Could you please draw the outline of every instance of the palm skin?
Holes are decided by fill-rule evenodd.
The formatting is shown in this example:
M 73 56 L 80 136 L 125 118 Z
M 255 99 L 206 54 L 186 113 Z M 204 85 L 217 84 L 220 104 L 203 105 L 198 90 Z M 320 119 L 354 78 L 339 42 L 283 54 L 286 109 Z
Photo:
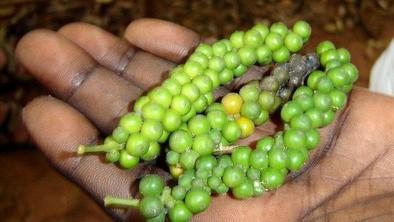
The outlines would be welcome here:
M 68 178 L 81 186 L 102 206 L 105 194 L 126 198 L 136 195 L 136 180 L 146 173 L 155 172 L 165 176 L 166 172 L 146 164 L 142 164 L 135 169 L 126 171 L 105 163 L 100 156 L 87 156 L 82 158 L 75 155 L 75 151 L 79 144 L 95 143 L 99 141 L 101 132 L 107 134 L 113 129 L 119 117 L 129 109 L 130 103 L 148 89 L 160 83 L 164 77 L 164 73 L 182 61 L 200 41 L 200 37 L 192 31 L 172 23 L 151 19 L 141 19 L 131 23 L 125 32 L 124 38 L 118 38 L 99 28 L 88 24 L 78 23 L 67 25 L 56 32 L 45 30 L 38 30 L 28 33 L 17 45 L 17 59 L 35 78 L 51 91 L 53 96 L 36 98 L 24 109 L 23 118 L 28 130 L 38 147 L 55 167 Z M 335 221 L 353 221 L 367 219 L 382 221 L 394 219 L 392 214 L 394 170 L 394 100 L 356 87 L 350 95 L 348 107 L 342 112 L 338 114 L 335 122 L 322 130 L 322 143 L 313 153 L 308 163 L 300 174 L 294 175 L 279 190 L 264 194 L 263 197 L 240 201 L 227 196 L 215 197 L 211 206 L 207 211 L 194 217 L 193 221 L 318 221 L 322 220 Z M 138 214 L 136 210 L 106 210 L 115 220 L 126 221 L 136 221 Z M 247 142 L 273 132 L 271 123 L 259 128 Z

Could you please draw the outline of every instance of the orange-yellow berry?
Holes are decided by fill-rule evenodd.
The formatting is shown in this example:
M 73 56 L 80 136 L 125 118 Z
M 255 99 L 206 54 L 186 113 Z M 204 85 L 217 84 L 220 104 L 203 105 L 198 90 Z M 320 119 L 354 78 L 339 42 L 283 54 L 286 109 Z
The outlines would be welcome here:
M 169 166 L 170 173 L 174 179 L 178 179 L 179 177 L 183 172 L 183 168 L 179 166 L 174 165 L 170 165 L 172 166 Z
M 237 124 L 240 126 L 241 130 L 241 137 L 244 138 L 245 138 L 251 135 L 254 131 L 254 125 L 253 121 L 245 117 L 242 116 L 236 120 Z
M 235 93 L 230 93 L 228 94 L 222 98 L 222 104 L 226 112 L 231 115 L 239 113 L 241 109 L 243 102 L 243 101 L 240 95 Z

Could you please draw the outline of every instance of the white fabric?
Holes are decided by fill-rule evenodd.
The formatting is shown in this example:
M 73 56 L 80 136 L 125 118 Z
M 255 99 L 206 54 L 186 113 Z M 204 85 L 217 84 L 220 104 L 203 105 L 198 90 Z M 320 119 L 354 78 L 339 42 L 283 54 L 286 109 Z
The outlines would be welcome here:
M 382 93 L 388 95 L 394 96 L 394 40 L 392 40 L 389 46 L 382 54 L 378 59 L 373 66 L 371 71 L 370 82 L 369 87 L 371 91 Z

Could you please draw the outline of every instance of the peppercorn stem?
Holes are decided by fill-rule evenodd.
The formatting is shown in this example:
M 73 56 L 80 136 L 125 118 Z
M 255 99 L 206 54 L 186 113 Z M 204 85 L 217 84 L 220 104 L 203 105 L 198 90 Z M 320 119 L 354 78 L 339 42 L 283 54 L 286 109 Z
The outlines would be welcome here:
M 231 154 L 235 149 L 239 147 L 238 145 L 222 146 L 221 144 L 214 150 L 213 154 L 216 155 Z
M 119 198 L 111 196 L 106 196 L 104 199 L 104 204 L 106 207 L 109 206 L 118 206 L 127 208 L 130 207 L 137 208 L 139 205 L 140 200 L 138 199 L 127 199 Z
M 120 145 L 108 144 L 103 144 L 101 145 L 95 145 L 91 146 L 79 145 L 77 153 L 80 155 L 82 155 L 86 153 L 91 153 L 104 152 L 108 152 L 116 150 L 120 150 L 121 148 L 121 146 Z
M 165 207 L 172 208 L 175 203 L 175 201 L 171 194 L 171 188 L 167 186 L 163 189 L 161 196 L 161 198 L 162 202 L 167 206 Z

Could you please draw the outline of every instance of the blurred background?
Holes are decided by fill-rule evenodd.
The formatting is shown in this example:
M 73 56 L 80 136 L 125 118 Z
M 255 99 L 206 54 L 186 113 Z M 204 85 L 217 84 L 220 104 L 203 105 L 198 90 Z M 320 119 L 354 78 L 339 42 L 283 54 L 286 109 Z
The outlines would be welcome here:
M 353 61 L 360 70 L 360 77 L 357 86 L 368 87 L 370 72 L 373 64 L 392 39 L 394 32 L 394 0 L 316 0 L 312 1 L 302 0 L 205 0 L 198 1 L 176 0 L 16 0 L 0 0 L 0 221 L 8 222 L 27 221 L 101 221 L 105 222 L 110 220 L 88 196 L 52 169 L 43 156 L 37 151 L 21 121 L 21 112 L 25 104 L 37 96 L 48 93 L 14 60 L 14 49 L 19 39 L 26 33 L 37 28 L 56 30 L 65 24 L 75 21 L 82 21 L 100 26 L 109 31 L 120 36 L 132 20 L 143 17 L 151 17 L 169 20 L 187 27 L 206 37 L 223 37 L 238 29 L 247 29 L 257 21 L 270 22 L 281 21 L 289 25 L 301 18 L 311 23 L 313 30 L 312 37 L 307 49 L 312 50 L 318 42 L 328 39 L 340 47 L 345 47 L 351 52 Z

